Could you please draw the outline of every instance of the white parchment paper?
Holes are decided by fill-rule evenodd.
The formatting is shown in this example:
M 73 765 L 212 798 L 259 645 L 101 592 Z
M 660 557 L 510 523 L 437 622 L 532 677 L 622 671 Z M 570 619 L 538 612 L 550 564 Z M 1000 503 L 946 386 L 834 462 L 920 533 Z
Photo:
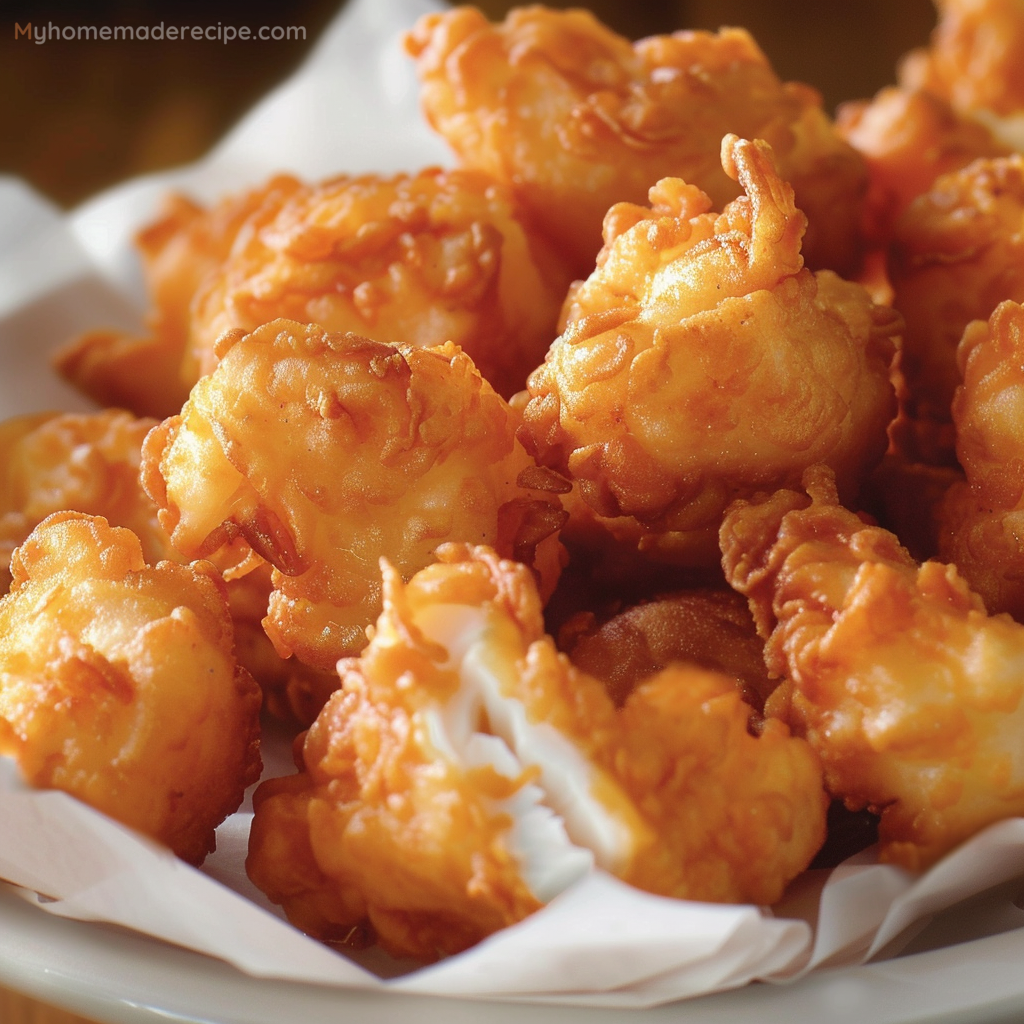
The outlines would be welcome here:
M 989 931 L 1024 925 L 1024 915 L 1007 895 L 1006 883 L 1024 875 L 1024 819 L 994 825 L 922 876 L 876 863 L 869 850 L 831 872 L 808 872 L 775 909 L 680 902 L 639 892 L 597 871 L 533 916 L 460 955 L 423 969 L 371 952 L 354 961 L 298 933 L 247 881 L 243 867 L 250 815 L 243 809 L 221 826 L 217 852 L 199 871 L 61 793 L 32 791 L 21 783 L 13 762 L 0 757 L 0 874 L 50 914 L 115 923 L 223 959 L 256 976 L 354 987 L 636 1008 L 766 980 L 786 983 L 824 965 L 856 964 L 880 954 L 893 955 L 938 913 L 993 891 Z M 308 179 L 346 172 L 414 170 L 451 161 L 447 148 L 422 122 L 412 62 L 401 53 L 400 34 L 433 5 L 427 0 L 353 0 L 330 26 L 299 73 L 260 103 L 207 158 L 194 165 L 128 182 L 65 215 L 17 179 L 0 178 L 0 417 L 46 409 L 84 409 L 89 405 L 50 373 L 48 353 L 78 332 L 101 327 L 140 328 L 144 298 L 131 236 L 154 215 L 167 189 L 179 189 L 204 202 L 257 183 L 276 171 L 290 171 Z M 269 749 L 265 777 L 289 771 L 287 760 Z

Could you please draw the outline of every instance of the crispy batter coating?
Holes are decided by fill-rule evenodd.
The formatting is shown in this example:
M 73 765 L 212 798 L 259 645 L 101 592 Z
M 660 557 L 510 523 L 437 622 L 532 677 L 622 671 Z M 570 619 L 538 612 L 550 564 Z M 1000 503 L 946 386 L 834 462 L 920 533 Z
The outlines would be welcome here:
M 901 364 L 909 393 L 908 410 L 914 420 L 950 423 L 950 404 L 959 379 L 955 353 L 965 327 L 973 319 L 986 319 L 1002 300 L 1024 301 L 1024 156 L 977 160 L 963 169 L 937 178 L 931 189 L 914 200 L 895 226 L 889 269 L 894 291 L 893 304 L 906 318 Z
M 112 330 L 90 331 L 57 352 L 53 362 L 59 373 L 102 406 L 126 408 L 141 416 L 165 417 L 178 413 L 199 373 L 189 347 L 191 304 L 203 280 L 225 260 L 241 230 L 253 231 L 270 217 L 301 184 L 294 176 L 278 175 L 259 187 L 228 196 L 206 209 L 181 194 L 168 195 L 162 214 L 135 236 L 151 306 L 148 317 L 149 335 L 138 337 Z
M 0 424 L 0 592 L 5 592 L 11 582 L 8 567 L 13 551 L 45 517 L 56 511 L 70 510 L 104 517 L 111 525 L 129 528 L 140 540 L 147 565 L 163 560 L 184 561 L 159 521 L 157 506 L 140 485 L 141 451 L 146 434 L 158 421 L 134 416 L 118 409 L 89 414 L 38 414 L 13 418 Z M 237 658 L 258 680 L 265 693 L 268 707 L 275 716 L 308 726 L 337 682 L 333 672 L 326 678 L 280 658 L 262 629 L 271 587 L 269 566 L 249 572 L 238 564 L 240 554 L 229 548 L 219 554 L 217 567 L 228 576 L 226 585 L 234 627 Z
M 926 90 L 949 100 L 956 109 L 983 117 L 996 127 L 1001 129 L 1000 121 L 1024 112 L 1024 4 L 1017 0 L 934 0 L 940 17 L 931 37 L 929 46 L 913 51 L 904 58 L 900 68 L 900 79 L 903 84 Z M 1012 124 L 1004 127 L 1012 132 Z
M 751 502 L 739 501 L 727 516 L 722 531 L 723 562 L 730 582 L 750 599 L 752 612 L 765 639 L 768 669 L 789 678 L 769 700 L 769 710 L 784 714 L 796 732 L 805 736 L 822 758 L 827 786 L 852 809 L 867 807 L 880 813 L 879 836 L 882 860 L 921 870 L 988 823 L 1024 813 L 1024 749 L 1019 741 L 1024 721 L 1024 628 L 1006 615 L 990 616 L 953 567 L 932 560 L 919 565 L 888 531 L 869 525 L 839 504 L 830 470 L 817 466 L 805 474 L 806 494 L 784 490 Z
M 957 454 L 967 478 L 950 489 L 939 509 L 941 558 L 954 563 L 970 586 L 982 597 L 989 612 L 1007 612 L 1024 621 L 1024 450 L 1021 443 L 1024 429 L 1024 309 L 1016 302 L 1003 302 L 986 321 L 975 321 L 967 327 L 958 349 L 958 361 L 964 381 L 955 393 L 952 409 L 956 433 Z
M 562 564 L 557 532 L 564 516 L 556 497 L 540 491 L 545 477 L 514 438 L 518 418 L 476 371 L 470 359 L 451 343 L 431 350 L 389 345 L 353 335 L 331 334 L 315 326 L 279 320 L 246 335 L 241 330 L 221 336 L 218 368 L 197 384 L 181 416 L 168 419 L 147 438 L 143 483 L 161 508 L 161 520 L 177 548 L 188 557 L 206 557 L 239 535 L 273 567 L 273 590 L 264 626 L 282 656 L 294 655 L 311 667 L 330 672 L 339 657 L 359 651 L 380 608 L 379 558 L 384 554 L 407 576 L 430 562 L 437 544 L 454 539 L 482 540 L 534 566 L 550 593 Z
M 891 236 L 894 223 L 914 198 L 928 190 L 939 176 L 963 168 L 976 159 L 1006 156 L 1011 152 L 989 129 L 972 118 L 958 113 L 942 98 L 926 91 L 889 86 L 879 91 L 873 99 L 846 103 L 837 110 L 836 129 L 863 156 L 869 171 L 870 185 L 865 203 L 866 234 L 873 245 L 886 245 Z
M 599 682 L 574 668 L 543 631 L 540 600 L 532 576 L 521 564 L 499 559 L 492 549 L 447 543 L 439 552 L 439 560 L 404 584 L 395 569 L 383 562 L 385 602 L 371 641 L 360 657 L 339 664 L 343 685 L 305 736 L 297 775 L 265 782 L 257 790 L 247 866 L 250 876 L 301 928 L 324 938 L 338 938 L 368 921 L 385 949 L 425 959 L 456 951 L 532 912 L 596 864 L 649 891 L 693 899 L 771 902 L 807 863 L 824 838 L 824 797 L 819 766 L 809 747 L 774 720 L 757 739 L 747 729 L 748 712 L 731 678 L 676 665 L 640 686 L 618 711 Z
M 223 331 L 239 327 L 249 331 L 277 317 L 317 323 L 330 331 L 353 332 L 378 340 L 429 348 L 452 340 L 472 357 L 482 375 L 505 398 L 523 388 L 527 375 L 540 361 L 557 332 L 558 313 L 572 276 L 546 241 L 525 229 L 506 189 L 485 173 L 429 168 L 415 175 L 340 177 L 295 191 L 280 207 L 275 216 L 249 230 L 196 296 L 191 327 L 190 352 L 200 375 L 215 367 L 214 343 Z
M 513 186 L 535 218 L 571 255 L 578 275 L 588 274 L 600 246 L 604 213 L 616 202 L 643 202 L 650 188 L 662 177 L 681 177 L 710 195 L 718 207 L 737 195 L 735 182 L 720 171 L 719 144 L 726 133 L 769 141 L 809 223 L 806 255 L 811 266 L 851 273 L 860 262 L 860 208 L 868 182 L 862 158 L 836 134 L 816 90 L 800 83 L 782 83 L 751 36 L 743 29 L 727 28 L 717 32 L 685 31 L 632 42 L 612 32 L 586 10 L 555 11 L 538 5 L 512 9 L 502 24 L 491 24 L 472 6 L 424 16 L 406 39 L 407 50 L 417 59 L 425 114 L 466 166 L 485 170 Z
M 0 753 L 15 757 L 26 780 L 34 786 L 62 789 L 112 817 L 165 844 L 182 858 L 197 864 L 214 848 L 214 828 L 241 803 L 244 789 L 259 777 L 259 688 L 234 659 L 232 627 L 220 581 L 212 565 L 164 563 L 147 567 L 137 538 L 127 529 L 109 526 L 103 518 L 62 511 L 46 518 L 17 550 L 12 563 L 13 587 L 0 601 Z
M 851 496 L 887 446 L 886 427 L 896 410 L 889 369 L 899 317 L 872 302 L 864 289 L 829 272 L 804 269 L 799 246 L 804 220 L 793 204 L 793 192 L 777 175 L 768 145 L 727 136 L 722 142 L 722 164 L 747 193 L 715 215 L 705 193 L 677 179 L 665 179 L 651 191 L 651 209 L 621 203 L 611 209 L 605 222 L 606 244 L 595 272 L 569 297 L 565 330 L 530 379 L 522 437 L 539 462 L 572 478 L 588 505 L 615 524 L 617 534 L 632 532 L 635 545 L 678 563 L 718 562 L 717 532 L 723 510 L 734 497 L 769 487 L 796 484 L 804 467 L 822 460 L 836 468 L 843 493 Z
M 130 528 L 140 540 L 148 563 L 175 556 L 166 533 L 158 522 L 156 507 L 139 485 L 140 453 L 144 437 L 157 421 L 137 418 L 124 411 L 108 410 L 92 414 L 41 414 L 16 417 L 0 423 L 0 593 L 5 592 L 10 582 L 8 567 L 13 549 L 25 540 L 33 528 L 54 511 L 72 510 L 104 517 L 114 525 Z
M 558 635 L 558 645 L 578 668 L 603 681 L 614 703 L 620 707 L 639 684 L 674 662 L 684 662 L 737 679 L 744 701 L 759 713 L 777 682 L 769 677 L 763 655 L 763 642 L 758 635 L 745 598 L 731 590 L 704 588 L 667 594 L 621 609 L 601 622 L 592 612 L 581 612 L 564 624 Z

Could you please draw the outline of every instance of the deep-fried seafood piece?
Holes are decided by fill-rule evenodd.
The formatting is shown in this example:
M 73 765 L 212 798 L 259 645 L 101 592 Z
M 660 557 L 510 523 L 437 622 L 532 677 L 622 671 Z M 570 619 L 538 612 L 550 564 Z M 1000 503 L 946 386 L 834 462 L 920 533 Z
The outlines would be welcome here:
M 681 177 L 710 195 L 718 208 L 737 195 L 736 183 L 720 171 L 720 139 L 728 133 L 767 140 L 776 152 L 782 176 L 791 183 L 809 224 L 806 252 L 809 265 L 849 273 L 860 263 L 860 207 L 868 181 L 862 159 L 835 131 L 814 88 L 798 83 L 782 83 L 753 39 L 743 29 L 727 28 L 720 32 L 686 31 L 632 42 L 610 31 L 585 10 L 556 11 L 537 5 L 512 10 L 502 24 L 492 25 L 472 6 L 424 16 L 406 39 L 407 50 L 417 59 L 425 114 L 466 166 L 485 170 L 511 185 L 537 220 L 569 253 L 580 276 L 589 272 L 600 246 L 602 217 L 615 202 L 643 202 L 651 186 L 664 177 Z
M 768 712 L 784 713 L 796 733 L 805 736 L 822 758 L 828 789 L 853 809 L 866 807 L 880 812 L 881 859 L 913 869 L 923 869 L 976 831 L 997 820 L 1024 813 L 1024 779 L 1020 738 L 1024 724 L 1024 628 L 1005 615 L 991 616 L 953 567 L 932 560 L 918 565 L 890 532 L 867 524 L 838 503 L 831 472 L 817 466 L 804 475 L 807 495 L 787 490 L 734 506 L 722 528 L 723 561 L 729 581 L 750 599 L 752 612 L 765 639 L 768 669 L 788 677 L 769 701 Z
M 940 175 L 961 169 L 976 159 L 1010 155 L 1010 149 L 999 141 L 985 126 L 966 116 L 958 114 L 946 101 L 928 92 L 891 86 L 880 90 L 872 100 L 844 103 L 837 111 L 836 130 L 864 157 L 869 171 L 870 185 L 865 203 L 866 233 L 873 245 L 886 245 L 891 235 L 893 224 L 915 197 L 927 191 Z
M 342 177 L 301 189 L 285 201 L 272 219 L 249 230 L 195 298 L 189 347 L 199 375 L 215 367 L 214 343 L 223 331 L 237 327 L 249 331 L 277 317 L 316 323 L 331 331 L 352 332 L 378 340 L 429 348 L 450 340 L 466 350 L 489 383 L 506 398 L 523 387 L 528 373 L 540 363 L 557 330 L 558 313 L 572 276 L 545 241 L 525 229 L 506 190 L 487 174 L 431 168 L 414 175 Z
M 107 410 L 91 414 L 42 414 L 19 417 L 0 423 L 0 592 L 6 592 L 10 582 L 8 568 L 12 552 L 45 517 L 56 511 L 70 510 L 104 517 L 111 525 L 129 528 L 140 540 L 147 565 L 163 560 L 183 561 L 158 519 L 158 509 L 139 481 L 142 443 L 156 420 L 134 417 L 125 411 Z M 228 549 L 218 560 L 218 567 L 230 577 L 226 585 L 234 626 L 238 660 L 256 677 L 265 693 L 269 709 L 278 717 L 308 725 L 336 684 L 336 676 L 323 677 L 279 657 L 261 627 L 271 589 L 269 566 L 246 572 L 236 566 L 238 554 Z
M 192 299 L 207 275 L 223 263 L 243 226 L 251 232 L 268 219 L 302 183 L 290 176 L 278 175 L 256 189 L 230 195 L 206 209 L 184 196 L 173 194 L 166 199 L 164 213 L 136 236 L 151 307 L 148 317 L 149 336 L 139 337 L 111 330 L 90 331 L 56 353 L 53 365 L 64 377 L 101 405 L 128 408 L 136 414 L 161 418 L 178 413 L 199 373 L 188 345 Z
M 197 864 L 214 848 L 214 828 L 240 805 L 244 789 L 259 777 L 258 724 L 260 689 L 232 655 L 232 627 L 220 581 L 212 566 L 164 563 L 148 568 L 138 541 L 128 529 L 110 527 L 103 518 L 62 511 L 46 518 L 17 550 L 12 563 L 13 585 L 0 602 L 0 753 L 15 757 L 25 779 L 34 786 L 62 789 L 112 817 L 165 844 L 182 858 Z
M 359 652 L 380 609 L 379 557 L 385 555 L 407 576 L 431 562 L 436 546 L 446 540 L 481 540 L 536 567 L 549 594 L 560 570 L 561 552 L 556 533 L 564 517 L 557 498 L 540 491 L 545 477 L 514 438 L 518 418 L 476 371 L 471 360 L 454 345 L 418 350 L 325 331 L 317 326 L 278 320 L 246 336 L 241 330 L 221 336 L 216 370 L 197 384 L 181 415 L 167 420 L 147 438 L 143 482 L 162 510 L 161 519 L 176 547 L 188 557 L 208 557 L 230 538 L 240 536 L 275 568 L 266 629 L 282 657 L 292 654 L 314 668 L 331 671 L 339 657 Z
M 48 514 L 67 509 L 104 517 L 113 524 L 131 529 L 141 541 L 147 563 L 175 557 L 168 538 L 157 519 L 157 509 L 138 483 L 143 439 L 156 420 L 139 419 L 123 411 L 109 410 L 91 414 L 42 414 L 17 417 L 0 423 L 0 593 L 6 591 L 10 578 L 7 571 L 12 552 Z
M 836 468 L 843 494 L 851 496 L 887 446 L 886 428 L 896 408 L 888 371 L 900 318 L 889 309 L 873 305 L 865 289 L 824 270 L 814 274 L 804 268 L 799 247 L 804 220 L 793 204 L 792 190 L 777 176 L 768 145 L 727 136 L 722 143 L 722 164 L 747 193 L 715 215 L 707 195 L 677 179 L 664 179 L 651 192 L 651 209 L 621 203 L 610 210 L 605 225 L 606 244 L 595 272 L 569 296 L 566 329 L 530 379 L 522 436 L 538 461 L 574 479 L 585 502 L 643 549 L 681 563 L 718 560 L 717 532 L 723 510 L 734 497 L 798 482 L 803 468 L 821 460 Z
M 744 701 L 759 712 L 778 681 L 770 679 L 763 659 L 763 642 L 757 633 L 745 599 L 732 590 L 704 588 L 665 595 L 622 609 L 602 622 L 591 612 L 580 613 L 565 624 L 558 635 L 558 644 L 577 668 L 603 681 L 615 705 L 622 705 L 638 684 L 674 662 L 684 662 L 737 679 Z
M 900 82 L 909 87 L 926 90 L 948 100 L 956 110 L 969 113 L 986 122 L 1017 149 L 1021 138 L 1021 116 L 1024 112 L 1024 4 L 1019 0 L 935 0 L 939 18 L 928 47 L 909 52 L 900 65 Z
M 967 477 L 949 490 L 940 509 L 940 556 L 954 563 L 971 588 L 981 596 L 989 612 L 1007 612 L 1024 622 L 1024 364 L 1024 309 L 1016 302 L 1001 303 L 987 321 L 975 321 L 966 328 L 957 353 L 964 383 L 956 390 L 952 408 L 958 457 Z
M 971 320 L 987 318 L 1003 299 L 1024 300 L 1024 156 L 978 160 L 961 170 L 939 177 L 930 190 L 913 201 L 895 226 L 889 269 L 894 291 L 894 305 L 906 319 L 901 364 L 909 392 L 908 409 L 912 419 L 948 424 L 953 393 L 959 382 L 955 353 L 964 329 Z
M 298 775 L 264 782 L 257 791 L 247 866 L 250 876 L 301 927 L 317 936 L 337 939 L 367 920 L 387 950 L 426 959 L 456 951 L 533 912 L 596 864 L 639 886 L 662 894 L 703 900 L 773 902 L 789 879 L 804 868 L 824 837 L 824 799 L 818 762 L 808 747 L 775 720 L 758 739 L 747 731 L 748 712 L 732 679 L 696 669 L 674 667 L 641 685 L 617 711 L 599 682 L 574 669 L 543 632 L 540 599 L 531 574 L 521 564 L 500 560 L 491 549 L 445 544 L 434 563 L 406 583 L 384 562 L 384 608 L 362 657 L 341 662 L 342 686 L 305 737 Z

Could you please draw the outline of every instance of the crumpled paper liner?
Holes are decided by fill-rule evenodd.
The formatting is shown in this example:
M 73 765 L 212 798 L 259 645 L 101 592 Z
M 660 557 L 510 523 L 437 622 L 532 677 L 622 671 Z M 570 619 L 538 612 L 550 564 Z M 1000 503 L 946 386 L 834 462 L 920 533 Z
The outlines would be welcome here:
M 48 914 L 114 923 L 220 958 L 255 976 L 362 988 L 634 1009 L 762 981 L 791 982 L 820 967 L 856 964 L 897 953 L 935 916 L 972 898 L 980 934 L 1024 925 L 1007 883 L 1024 875 L 1024 819 L 1008 820 L 988 828 L 922 876 L 878 863 L 867 850 L 831 872 L 807 872 L 777 907 L 723 906 L 672 900 L 640 892 L 597 870 L 533 916 L 461 954 L 425 968 L 392 960 L 376 950 L 346 957 L 300 933 L 247 881 L 243 863 L 251 813 L 243 808 L 218 830 L 218 850 L 199 871 L 60 792 L 40 792 L 22 785 L 13 761 L 0 757 L 0 875 Z M 204 201 L 258 183 L 276 171 L 291 171 L 311 180 L 342 172 L 395 171 L 451 162 L 450 155 L 421 119 L 412 62 L 400 53 L 399 36 L 432 6 L 430 0 L 354 0 L 327 30 L 300 72 L 268 97 L 206 158 L 195 165 L 131 181 L 92 200 L 66 217 L 17 179 L 0 179 L 0 418 L 41 409 L 85 409 L 89 404 L 55 377 L 47 364 L 48 351 L 79 332 L 103 326 L 141 331 L 144 297 L 131 238 L 136 229 L 152 217 L 167 189 L 181 189 Z M 291 771 L 286 755 L 267 743 L 265 777 Z

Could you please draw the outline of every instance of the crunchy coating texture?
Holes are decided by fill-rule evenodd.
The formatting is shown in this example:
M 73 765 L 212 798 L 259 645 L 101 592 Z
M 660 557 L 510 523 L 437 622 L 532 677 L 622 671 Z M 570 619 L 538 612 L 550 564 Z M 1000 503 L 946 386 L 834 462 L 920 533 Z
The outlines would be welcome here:
M 666 179 L 652 189 L 650 209 L 619 203 L 605 219 L 606 244 L 594 273 L 571 294 L 566 311 L 567 326 L 529 382 L 522 437 L 539 462 L 566 475 L 578 485 L 581 497 L 603 518 L 632 517 L 613 525 L 618 535 L 632 532 L 635 545 L 684 564 L 717 560 L 717 531 L 724 509 L 734 497 L 773 486 L 796 485 L 805 466 L 824 460 L 835 468 L 844 494 L 852 495 L 887 446 L 886 427 L 895 412 L 895 395 L 888 376 L 899 319 L 891 310 L 874 305 L 863 288 L 824 270 L 814 275 L 804 267 L 799 247 L 804 220 L 794 206 L 792 190 L 779 178 L 766 143 L 725 137 L 721 163 L 746 193 L 715 215 L 704 192 L 677 179 Z
M 278 175 L 256 188 L 227 196 L 206 208 L 184 196 L 170 193 L 159 217 L 140 231 L 135 239 L 151 306 L 146 320 L 150 333 L 141 337 L 110 330 L 91 331 L 62 348 L 53 359 L 59 373 L 102 406 L 125 407 L 138 415 L 162 418 L 178 413 L 199 373 L 189 345 L 192 300 L 203 282 L 227 257 L 240 231 L 251 231 L 270 217 L 287 197 L 302 186 L 294 176 Z
M 557 330 L 558 313 L 571 277 L 548 243 L 524 227 L 508 192 L 487 174 L 429 168 L 415 175 L 340 177 L 296 190 L 265 223 L 251 226 L 194 298 L 189 348 L 199 376 L 216 366 L 215 341 L 227 329 L 242 328 L 248 331 L 277 318 L 316 323 L 333 332 L 352 332 L 381 341 L 398 342 L 420 348 L 455 342 L 472 357 L 482 375 L 506 398 L 523 387 L 528 373 L 540 362 Z
M 1007 612 L 1019 620 L 1024 620 L 1024 453 L 1020 444 L 1024 422 L 1024 310 L 1017 302 L 1002 302 L 987 321 L 976 321 L 967 326 L 958 349 L 958 361 L 963 379 L 955 394 L 952 407 L 958 457 L 966 478 L 949 489 L 939 510 L 940 558 L 954 563 L 973 590 L 979 594 L 990 612 Z
M 156 424 L 156 420 L 137 418 L 124 411 L 108 410 L 92 414 L 41 414 L 16 417 L 0 423 L 0 592 L 6 591 L 10 581 L 8 568 L 12 552 L 48 514 L 68 509 L 104 517 L 114 525 L 128 527 L 139 537 L 147 563 L 175 556 L 168 537 L 158 521 L 156 507 L 140 486 L 139 479 L 142 443 L 147 432 Z
M 241 330 L 221 336 L 217 369 L 197 384 L 181 415 L 167 420 L 147 438 L 143 483 L 161 508 L 161 520 L 177 548 L 188 557 L 207 557 L 233 537 L 241 537 L 273 567 L 273 586 L 265 628 L 282 656 L 294 655 L 317 670 L 332 671 L 337 658 L 358 652 L 380 608 L 379 558 L 384 554 L 406 575 L 431 562 L 436 545 L 453 538 L 484 541 L 535 566 L 549 592 L 559 572 L 561 553 L 556 534 L 564 516 L 556 498 L 518 483 L 544 480 L 513 435 L 519 420 L 454 345 L 425 350 L 379 343 L 354 335 L 331 334 L 316 326 L 279 320 L 246 335 Z
M 1024 4 L 1017 0 L 934 0 L 939 17 L 928 46 L 911 52 L 903 60 L 899 69 L 901 83 L 929 91 L 950 101 L 956 109 L 980 115 L 990 114 L 989 122 L 998 128 L 1000 120 L 1024 111 Z
M 926 91 L 889 86 L 880 90 L 873 99 L 845 103 L 837 110 L 836 129 L 864 158 L 869 171 L 870 185 L 865 202 L 866 235 L 874 245 L 886 246 L 891 236 L 894 223 L 914 198 L 928 190 L 939 176 L 963 168 L 976 159 L 1010 155 L 1010 150 L 987 127 L 955 110 L 942 98 Z
M 880 813 L 880 858 L 913 869 L 923 869 L 989 823 L 1024 813 L 1024 751 L 1019 740 L 1024 721 L 1024 628 L 1006 615 L 989 616 L 954 567 L 933 561 L 917 564 L 890 532 L 867 524 L 838 503 L 830 471 L 817 466 L 805 475 L 806 494 L 784 490 L 752 502 L 737 502 L 722 528 L 723 563 L 731 584 L 747 596 L 765 641 L 768 669 L 789 679 L 769 700 L 769 711 L 782 714 L 822 757 L 828 789 L 851 809 L 869 808 Z
M 298 775 L 263 783 L 257 791 L 248 867 L 251 878 L 303 928 L 322 937 L 342 936 L 367 920 L 390 951 L 426 959 L 459 949 L 532 912 L 595 863 L 653 892 L 695 899 L 771 902 L 806 864 L 824 837 L 824 797 L 817 759 L 777 721 L 758 739 L 747 731 L 748 710 L 728 677 L 676 666 L 641 686 L 618 711 L 599 682 L 574 669 L 543 632 L 540 600 L 531 575 L 518 563 L 498 559 L 492 549 L 448 544 L 436 562 L 405 583 L 384 563 L 385 607 L 363 655 L 339 665 L 343 685 L 305 737 Z
M 504 22 L 492 25 L 472 6 L 424 16 L 406 39 L 407 50 L 416 58 L 425 114 L 466 166 L 481 169 L 512 185 L 542 230 L 549 231 L 573 258 L 577 274 L 587 274 L 601 245 L 601 223 L 607 209 L 617 202 L 642 202 L 653 183 L 666 176 L 681 177 L 710 194 L 718 207 L 737 195 L 735 183 L 722 173 L 718 157 L 721 138 L 728 133 L 767 140 L 777 152 L 782 174 L 796 190 L 798 206 L 809 216 L 808 261 L 814 267 L 852 273 L 860 259 L 860 207 L 868 181 L 862 159 L 835 131 L 814 88 L 798 83 L 782 83 L 753 39 L 742 29 L 726 28 L 716 33 L 689 30 L 633 42 L 612 32 L 586 10 L 557 11 L 528 5 L 511 11 Z
M 966 325 L 974 319 L 986 319 L 1002 300 L 1024 301 L 1024 157 L 1014 156 L 977 160 L 966 167 L 938 178 L 930 189 L 913 201 L 896 224 L 888 267 L 894 291 L 893 303 L 906 319 L 901 364 L 908 391 L 907 409 L 913 420 L 950 423 L 950 404 L 959 379 L 955 353 Z
M 159 521 L 157 506 L 140 485 L 141 453 L 146 434 L 158 423 L 117 409 L 88 414 L 43 414 L 18 417 L 0 423 L 0 593 L 10 585 L 8 566 L 14 549 L 27 538 L 32 529 L 53 512 L 70 510 L 103 517 L 113 526 L 128 527 L 140 540 L 147 565 L 163 560 L 184 561 Z M 248 566 L 238 565 L 239 553 L 229 548 L 217 555 L 218 567 L 225 575 L 238 659 L 257 679 L 265 692 L 269 709 L 278 717 L 308 726 L 337 682 L 333 672 L 326 680 L 279 657 L 261 627 L 271 589 L 269 566 L 247 572 Z
M 619 707 L 640 683 L 677 660 L 737 679 L 743 699 L 759 713 L 778 680 L 770 679 L 763 659 L 763 646 L 744 598 L 732 590 L 704 588 L 666 594 L 619 610 L 602 621 L 591 612 L 581 612 L 564 624 L 558 634 L 558 645 L 578 668 L 603 681 L 614 703 Z
M 103 518 L 62 511 L 46 518 L 17 550 L 12 563 L 13 585 L 0 602 L 0 752 L 15 758 L 25 779 L 34 786 L 62 789 L 121 822 L 169 846 L 181 858 L 197 864 L 214 848 L 214 828 L 240 805 L 245 788 L 260 776 L 258 745 L 260 692 L 255 682 L 234 660 L 232 627 L 220 581 L 212 565 L 164 563 L 147 567 L 137 538 L 125 528 L 110 527 Z

